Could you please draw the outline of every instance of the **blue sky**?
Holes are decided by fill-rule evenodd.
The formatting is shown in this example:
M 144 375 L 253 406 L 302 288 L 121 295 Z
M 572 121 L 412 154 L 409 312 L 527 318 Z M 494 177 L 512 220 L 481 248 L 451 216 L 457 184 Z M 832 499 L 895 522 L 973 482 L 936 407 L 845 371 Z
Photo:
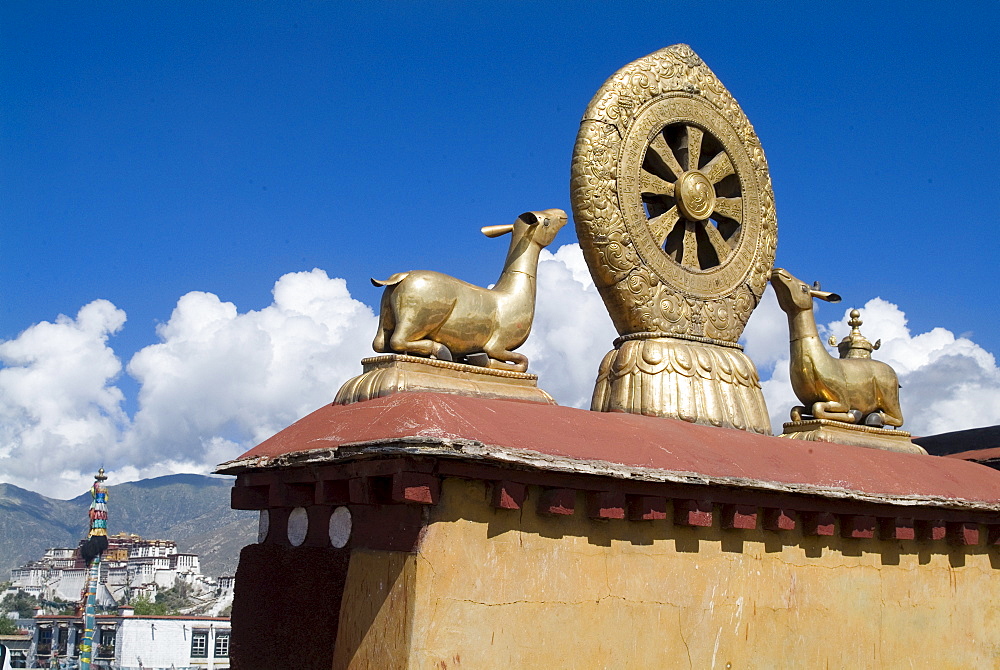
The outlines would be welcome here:
M 180 297 L 192 291 L 211 293 L 243 313 L 268 307 L 278 277 L 319 268 L 345 281 L 350 297 L 372 306 L 380 295 L 366 280 L 413 268 L 439 269 L 482 285 L 494 281 L 502 250 L 477 232 L 481 225 L 507 223 L 523 210 L 569 206 L 569 162 L 581 113 L 602 82 L 624 64 L 674 42 L 690 43 L 733 93 L 758 131 L 771 168 L 779 225 L 777 264 L 842 295 L 850 307 L 880 297 L 902 309 L 914 334 L 941 327 L 993 353 L 1000 351 L 996 317 L 1000 132 L 997 120 L 1000 84 L 1000 6 L 851 3 L 548 3 L 6 3 L 0 12 L 0 340 L 15 341 L 26 330 L 104 298 L 128 316 L 123 326 L 107 332 L 107 343 L 124 369 L 108 378 L 121 395 L 116 425 L 127 425 L 141 408 L 142 383 L 124 368 L 137 352 L 160 341 Z M 567 225 L 554 247 L 576 241 Z M 8 458 L 29 458 L 27 450 L 8 446 Z

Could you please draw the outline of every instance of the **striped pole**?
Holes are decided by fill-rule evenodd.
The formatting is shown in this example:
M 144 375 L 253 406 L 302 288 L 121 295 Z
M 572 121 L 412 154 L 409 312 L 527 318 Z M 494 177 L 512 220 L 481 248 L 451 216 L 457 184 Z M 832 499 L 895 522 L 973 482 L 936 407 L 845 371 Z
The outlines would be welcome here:
M 91 491 L 93 499 L 89 510 L 90 528 L 87 539 L 82 548 L 82 555 L 88 566 L 87 580 L 84 591 L 84 636 L 80 646 L 79 670 L 90 670 L 93 657 L 93 646 L 95 627 L 96 594 L 100 575 L 100 565 L 101 553 L 108 547 L 107 532 L 107 488 L 103 485 L 106 478 L 102 467 L 96 476 Z

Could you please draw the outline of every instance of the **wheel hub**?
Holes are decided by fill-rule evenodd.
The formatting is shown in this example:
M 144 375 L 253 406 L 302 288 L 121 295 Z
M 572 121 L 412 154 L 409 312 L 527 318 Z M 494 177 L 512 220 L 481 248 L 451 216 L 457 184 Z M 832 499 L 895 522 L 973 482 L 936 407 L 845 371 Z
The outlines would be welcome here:
M 715 190 L 711 181 L 701 172 L 697 170 L 691 170 L 682 174 L 677 181 L 676 190 L 676 200 L 683 217 L 688 220 L 699 221 L 708 219 L 715 206 Z

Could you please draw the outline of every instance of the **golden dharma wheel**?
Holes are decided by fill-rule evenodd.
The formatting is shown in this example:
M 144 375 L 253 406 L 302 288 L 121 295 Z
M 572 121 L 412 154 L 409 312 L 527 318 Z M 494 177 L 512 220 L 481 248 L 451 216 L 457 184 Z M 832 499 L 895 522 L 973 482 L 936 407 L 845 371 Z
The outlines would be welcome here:
M 580 243 L 591 272 L 621 336 L 641 333 L 731 343 L 737 340 L 761 296 L 773 266 L 777 237 L 774 198 L 765 157 L 753 128 L 732 96 L 699 57 L 686 45 L 674 45 L 633 62 L 612 76 L 593 98 L 583 118 L 572 161 L 572 204 Z

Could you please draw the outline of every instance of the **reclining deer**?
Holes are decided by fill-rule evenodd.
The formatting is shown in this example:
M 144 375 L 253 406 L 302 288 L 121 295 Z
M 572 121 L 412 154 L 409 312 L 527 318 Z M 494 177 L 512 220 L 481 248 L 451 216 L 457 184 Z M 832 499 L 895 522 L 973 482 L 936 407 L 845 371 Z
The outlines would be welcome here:
M 792 421 L 801 421 L 803 413 L 818 418 L 850 423 L 863 423 L 879 427 L 883 425 L 902 426 L 903 419 L 898 396 L 899 385 L 896 373 L 888 364 L 868 358 L 835 358 L 829 354 L 819 337 L 813 312 L 813 298 L 834 302 L 840 302 L 840 296 L 811 287 L 779 267 L 772 271 L 770 280 L 780 307 L 787 315 L 790 332 L 790 376 L 793 390 L 803 405 L 791 409 Z
M 417 271 L 398 273 L 383 281 L 372 279 L 373 285 L 386 287 L 381 300 L 379 330 L 373 342 L 373 350 L 431 357 L 447 361 L 459 359 L 488 367 L 525 372 L 528 358 L 514 350 L 525 342 L 530 332 L 534 314 L 537 264 L 541 249 L 549 245 L 567 221 L 566 213 L 558 208 L 521 214 L 513 224 L 483 227 L 482 232 L 492 238 L 511 232 L 512 238 L 502 273 L 492 289 L 482 288 L 434 271 Z

